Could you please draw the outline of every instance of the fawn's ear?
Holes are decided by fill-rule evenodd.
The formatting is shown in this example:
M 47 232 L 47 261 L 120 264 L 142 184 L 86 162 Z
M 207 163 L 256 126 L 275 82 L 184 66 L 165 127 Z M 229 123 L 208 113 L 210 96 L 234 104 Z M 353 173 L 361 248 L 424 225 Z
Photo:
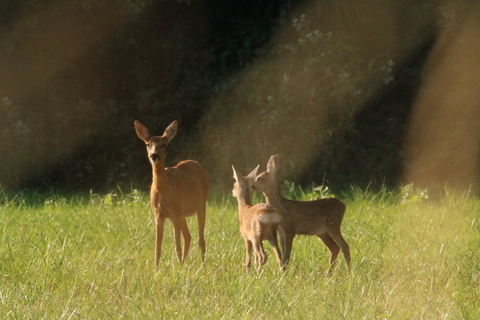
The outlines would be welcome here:
M 238 174 L 234 166 L 233 165 L 232 163 L 233 175 L 234 179 L 238 182 Z
M 150 141 L 151 135 L 146 127 L 138 121 L 136 119 L 134 122 L 134 126 L 138 137 L 142 140 L 146 142 Z
M 233 165 L 232 166 L 233 172 L 233 176 L 236 181 L 239 185 L 239 186 L 243 186 L 245 182 L 245 180 L 243 176 L 237 171 Z
M 259 167 L 259 165 L 257 165 L 257 167 L 252 170 L 246 177 L 248 179 L 253 181 L 256 178 Z
M 269 160 L 267 164 L 267 170 L 270 174 L 275 175 L 276 175 L 277 172 L 279 167 L 279 159 L 278 155 L 272 155 Z
M 178 123 L 175 119 L 165 130 L 164 134 L 163 134 L 167 139 L 169 143 L 174 137 L 175 137 L 177 132 Z

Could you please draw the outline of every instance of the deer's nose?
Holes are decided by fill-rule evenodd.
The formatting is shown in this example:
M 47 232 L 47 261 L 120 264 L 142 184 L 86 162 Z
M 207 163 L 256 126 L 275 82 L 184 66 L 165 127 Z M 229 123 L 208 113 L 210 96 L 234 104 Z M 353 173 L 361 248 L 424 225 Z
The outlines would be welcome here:
M 160 157 L 159 154 L 155 153 L 151 154 L 150 157 L 151 161 L 155 163 L 155 162 L 159 161 Z

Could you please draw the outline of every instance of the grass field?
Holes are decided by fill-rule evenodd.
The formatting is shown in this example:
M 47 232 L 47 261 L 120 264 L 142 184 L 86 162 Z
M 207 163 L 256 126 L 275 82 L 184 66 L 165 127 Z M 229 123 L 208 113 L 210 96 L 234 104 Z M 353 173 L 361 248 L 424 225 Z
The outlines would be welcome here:
M 243 265 L 245 252 L 243 241 L 239 233 L 235 198 L 219 193 L 211 194 L 208 202 L 206 235 L 207 247 L 206 261 L 202 265 L 197 244 L 196 218 L 189 220 L 193 247 L 185 264 L 180 265 L 174 253 L 171 224 L 167 225 L 159 269 L 154 268 L 154 223 L 146 195 L 136 191 L 121 195 L 110 194 L 67 197 L 24 192 L 18 195 L 0 194 L 0 319 L 480 319 L 480 200 L 451 194 L 439 202 L 422 201 L 419 196 L 410 196 L 403 202 L 401 196 L 385 192 L 371 193 L 357 190 L 348 195 L 338 196 L 348 204 L 342 233 L 352 249 L 352 273 L 346 273 L 343 255 L 333 277 L 323 276 L 328 264 L 328 251 L 317 238 L 300 236 L 295 239 L 291 261 L 286 273 L 278 270 L 271 247 L 264 243 L 270 259 L 261 270 L 246 272 Z

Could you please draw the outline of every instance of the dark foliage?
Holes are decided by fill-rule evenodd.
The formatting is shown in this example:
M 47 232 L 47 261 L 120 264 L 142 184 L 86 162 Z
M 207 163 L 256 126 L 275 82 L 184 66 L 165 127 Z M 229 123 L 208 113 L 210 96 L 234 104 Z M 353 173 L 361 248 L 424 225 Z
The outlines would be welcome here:
M 375 96 L 355 115 L 343 133 L 333 136 L 325 143 L 324 152 L 319 153 L 319 161 L 308 170 L 309 175 L 304 176 L 302 180 L 306 183 L 312 180 L 316 180 L 323 175 L 324 183 L 329 185 L 336 191 L 348 189 L 352 184 L 362 188 L 380 189 L 386 186 L 392 188 L 401 184 L 403 152 L 404 141 L 410 113 L 421 81 L 422 70 L 433 42 L 431 38 L 411 56 L 402 66 L 398 68 L 393 80 L 386 89 Z
M 152 179 L 143 144 L 134 134 L 133 121 L 137 118 L 159 135 L 174 118 L 180 121 L 180 132 L 170 146 L 167 164 L 171 165 L 184 158 L 200 159 L 215 181 L 230 184 L 229 167 L 219 168 L 215 152 L 201 147 L 200 137 L 205 129 L 200 123 L 208 123 L 211 99 L 232 92 L 239 75 L 258 59 L 273 59 L 287 49 L 272 49 L 272 41 L 280 27 L 291 22 L 300 1 L 181 1 L 142 0 L 56 1 L 15 0 L 2 2 L 0 6 L 0 73 L 4 75 L 0 83 L 0 147 L 6 156 L 0 161 L 0 184 L 13 187 L 88 189 L 111 189 L 118 185 L 146 189 Z M 322 136 L 321 150 L 315 153 L 316 159 L 300 172 L 287 171 L 287 175 L 305 183 L 315 182 L 335 185 L 338 190 L 354 184 L 365 185 L 369 183 L 393 185 L 398 183 L 401 172 L 402 140 L 412 100 L 418 87 L 419 77 L 431 45 L 431 36 L 428 43 L 421 42 L 403 62 L 387 72 L 373 63 L 377 76 L 394 76 L 386 85 L 364 90 L 368 93 L 349 115 L 337 121 L 332 117 L 332 126 L 318 127 L 318 131 L 306 134 Z M 354 49 L 339 31 L 339 37 L 326 56 L 337 58 L 331 72 L 340 72 L 334 66 L 355 66 Z M 294 104 L 284 108 L 289 102 L 288 92 L 282 92 L 282 102 L 278 106 L 279 123 L 264 125 L 279 135 L 294 129 L 287 123 L 299 110 Z M 252 96 L 253 101 L 246 110 L 256 110 L 259 119 L 265 121 L 273 106 Z M 214 110 L 217 121 L 232 122 L 236 106 L 224 105 Z M 340 91 L 331 90 L 328 102 L 347 104 L 352 98 Z M 328 33 L 313 33 L 319 30 L 306 30 L 305 39 L 316 35 L 324 48 L 330 46 Z M 254 159 L 265 163 L 268 158 L 264 154 L 254 154 Z M 308 115 L 305 121 L 325 117 L 321 113 Z M 327 90 L 338 88 L 335 81 Z

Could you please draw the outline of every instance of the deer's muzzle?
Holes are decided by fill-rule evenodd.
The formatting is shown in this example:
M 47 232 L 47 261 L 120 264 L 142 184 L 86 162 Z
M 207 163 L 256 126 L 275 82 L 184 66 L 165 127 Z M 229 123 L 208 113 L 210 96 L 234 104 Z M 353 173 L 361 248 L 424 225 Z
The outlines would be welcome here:
M 159 154 L 155 153 L 154 153 L 150 155 L 150 158 L 153 163 L 155 163 L 159 161 L 160 159 L 160 158 Z

